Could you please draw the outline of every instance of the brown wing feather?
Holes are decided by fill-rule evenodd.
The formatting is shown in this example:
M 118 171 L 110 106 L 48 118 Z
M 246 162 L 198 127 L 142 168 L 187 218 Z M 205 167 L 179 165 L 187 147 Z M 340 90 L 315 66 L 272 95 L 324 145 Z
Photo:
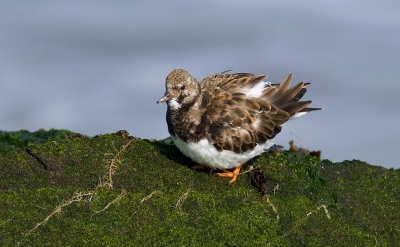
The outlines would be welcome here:
M 276 92 L 269 97 L 267 98 L 262 98 L 265 100 L 270 103 L 276 104 L 275 103 L 275 101 L 278 101 L 282 95 L 286 92 L 289 87 L 293 76 L 292 73 L 289 73 L 289 74 L 285 80 L 281 83 L 276 86 Z
M 311 101 L 298 102 L 306 91 L 305 86 L 310 83 L 300 83 L 293 87 L 289 88 L 293 76 L 291 72 L 286 79 L 280 84 L 272 84 L 271 87 L 264 89 L 261 96 L 257 98 L 246 97 L 246 92 L 267 77 L 264 75 L 255 76 L 248 73 L 240 73 L 234 74 L 223 73 L 211 75 L 200 82 L 203 93 L 208 91 L 208 97 L 202 99 L 202 105 L 208 105 L 205 114 L 210 121 L 209 132 L 208 138 L 219 151 L 228 150 L 239 153 L 254 149 L 256 143 L 264 143 L 268 140 L 273 138 L 281 131 L 282 125 L 290 119 L 295 113 L 309 109 L 313 110 L 319 108 L 305 108 Z
M 236 92 L 243 93 L 250 89 L 260 82 L 264 80 L 267 76 L 265 75 L 260 75 L 256 76 L 248 76 L 246 79 L 246 83 L 240 85 L 240 89 L 236 90 Z

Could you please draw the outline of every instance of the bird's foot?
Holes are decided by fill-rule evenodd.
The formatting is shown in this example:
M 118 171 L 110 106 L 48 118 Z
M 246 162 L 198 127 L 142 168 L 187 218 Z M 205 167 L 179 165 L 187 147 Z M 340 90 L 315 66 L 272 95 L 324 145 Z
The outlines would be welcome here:
M 231 184 L 235 182 L 242 166 L 242 164 L 240 165 L 233 170 L 233 172 L 223 169 L 221 173 L 217 173 L 218 176 L 223 177 L 227 177 L 232 178 L 229 182 L 229 184 Z

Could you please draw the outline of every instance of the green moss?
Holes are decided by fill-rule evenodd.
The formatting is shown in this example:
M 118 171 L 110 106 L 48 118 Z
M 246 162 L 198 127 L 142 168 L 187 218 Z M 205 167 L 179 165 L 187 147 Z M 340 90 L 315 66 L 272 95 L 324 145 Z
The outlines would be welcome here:
M 193 163 L 166 141 L 150 141 L 129 137 L 125 139 L 113 133 L 92 138 L 61 139 L 29 146 L 30 154 L 23 149 L 0 154 L 0 246 L 24 245 L 33 246 L 59 245 L 114 246 L 128 245 L 191 246 L 196 245 L 221 246 L 389 246 L 400 241 L 400 214 L 399 210 L 400 190 L 400 175 L 398 170 L 372 166 L 360 161 L 347 161 L 335 163 L 306 155 L 290 154 L 273 155 L 265 154 L 251 161 L 244 167 L 245 171 L 255 166 L 260 167 L 267 176 L 267 195 L 263 196 L 251 185 L 248 173 L 241 175 L 233 186 L 227 184 L 228 180 L 190 169 Z
M 13 132 L 9 131 L 0 131 L 0 152 L 6 152 L 15 151 L 21 148 L 26 148 L 31 145 L 43 143 L 50 141 L 58 141 L 62 140 L 65 136 L 74 133 L 67 130 L 63 130 L 51 129 L 47 131 L 43 129 L 41 129 L 35 132 L 30 132 L 26 130 L 14 131 Z

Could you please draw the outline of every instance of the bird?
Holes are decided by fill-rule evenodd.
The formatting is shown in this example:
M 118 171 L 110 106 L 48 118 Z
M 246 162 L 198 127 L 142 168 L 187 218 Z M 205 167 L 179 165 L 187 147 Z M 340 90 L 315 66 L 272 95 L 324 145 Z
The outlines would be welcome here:
M 253 158 L 260 155 L 274 145 L 273 138 L 281 131 L 282 126 L 289 120 L 323 108 L 309 108 L 310 100 L 304 101 L 299 101 L 306 92 L 306 86 L 310 84 L 301 82 L 294 86 L 290 87 L 293 76 L 291 72 L 282 83 L 273 83 L 265 81 L 267 74 L 255 75 L 251 73 L 234 73 L 230 70 L 210 75 L 198 82 L 193 76 L 183 69 L 175 69 L 166 76 L 165 86 L 166 90 L 164 95 L 156 103 L 166 102 L 167 106 L 166 119 L 169 134 L 176 147 L 186 156 L 196 163 L 193 169 L 210 169 L 210 174 L 217 170 L 217 176 L 231 178 L 229 184 L 234 183 L 244 163 Z

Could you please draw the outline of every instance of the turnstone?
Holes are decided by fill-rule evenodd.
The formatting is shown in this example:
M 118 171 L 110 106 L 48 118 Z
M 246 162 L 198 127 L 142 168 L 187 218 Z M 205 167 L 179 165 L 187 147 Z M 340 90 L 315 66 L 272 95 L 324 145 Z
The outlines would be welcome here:
M 250 73 L 238 73 L 232 74 L 228 71 L 210 75 L 199 82 L 184 69 L 176 69 L 169 73 L 166 79 L 166 93 L 157 103 L 166 102 L 168 107 L 166 117 L 169 133 L 173 141 L 179 150 L 198 164 L 194 168 L 209 168 L 211 173 L 215 169 L 221 170 L 219 176 L 232 178 L 229 183 L 233 183 L 236 179 L 243 164 L 252 158 L 259 155 L 272 146 L 272 139 L 281 131 L 282 125 L 289 120 L 303 115 L 314 110 L 318 110 L 322 108 L 307 108 L 311 101 L 299 101 L 305 93 L 308 83 L 301 82 L 293 87 L 289 88 L 293 76 L 291 72 L 282 83 L 275 84 L 262 81 L 268 76 L 264 75 L 255 76 Z

